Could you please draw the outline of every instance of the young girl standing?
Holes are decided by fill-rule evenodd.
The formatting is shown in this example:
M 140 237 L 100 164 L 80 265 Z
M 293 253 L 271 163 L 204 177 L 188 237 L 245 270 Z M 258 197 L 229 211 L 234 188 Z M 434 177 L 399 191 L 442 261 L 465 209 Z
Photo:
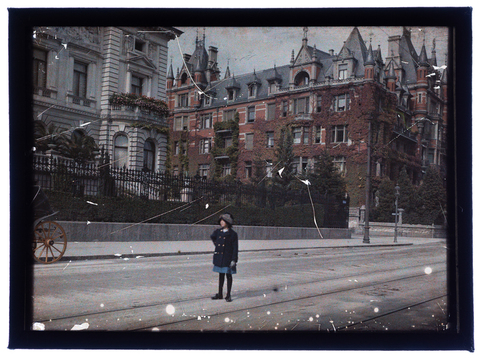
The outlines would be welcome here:
M 228 213 L 220 215 L 219 220 L 220 228 L 217 229 L 212 233 L 211 238 L 215 246 L 215 251 L 213 257 L 213 271 L 219 273 L 218 293 L 213 296 L 212 299 L 223 299 L 223 288 L 225 277 L 227 277 L 227 294 L 225 298 L 226 302 L 231 302 L 231 290 L 233 282 L 232 274 L 236 274 L 236 264 L 238 261 L 238 237 L 236 232 L 232 229 L 233 223 L 233 216 Z

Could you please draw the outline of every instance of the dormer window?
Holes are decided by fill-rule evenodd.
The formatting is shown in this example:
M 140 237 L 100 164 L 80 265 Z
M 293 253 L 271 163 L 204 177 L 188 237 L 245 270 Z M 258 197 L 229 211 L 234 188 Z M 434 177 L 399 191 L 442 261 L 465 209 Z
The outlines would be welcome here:
M 340 64 L 339 67 L 338 74 L 338 78 L 339 80 L 343 80 L 347 79 L 348 75 L 347 64 Z
M 236 100 L 236 97 L 241 88 L 240 87 L 238 83 L 236 81 L 234 76 L 233 78 L 229 79 L 229 84 L 230 85 L 226 86 L 227 94 L 227 99 L 228 101 L 232 101 Z
M 295 83 L 295 86 L 308 86 L 309 84 L 309 76 L 307 72 L 303 71 L 301 71 L 296 75 L 294 83 Z
M 282 78 L 277 71 L 276 66 L 274 66 L 273 73 L 272 75 L 267 78 L 268 86 L 268 92 L 269 94 L 273 94 L 277 92 L 277 88 L 279 88 L 282 82 Z
M 274 82 L 270 82 L 269 85 L 269 93 L 271 94 L 276 93 L 277 84 Z
M 206 95 L 202 98 L 204 98 L 204 105 L 208 106 L 211 105 L 211 97 L 208 95 Z
M 253 84 L 248 87 L 248 97 L 256 97 L 256 85 Z
M 186 73 L 183 73 L 180 80 L 181 85 L 183 85 L 187 83 L 187 81 L 188 77 Z

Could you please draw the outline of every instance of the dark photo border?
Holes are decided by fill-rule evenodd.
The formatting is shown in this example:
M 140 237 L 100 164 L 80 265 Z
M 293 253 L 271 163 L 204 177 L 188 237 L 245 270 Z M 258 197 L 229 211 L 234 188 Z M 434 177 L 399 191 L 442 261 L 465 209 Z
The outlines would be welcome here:
M 473 351 L 473 305 L 472 188 L 472 8 L 440 8 L 429 8 L 265 9 L 141 9 L 137 8 L 109 9 L 9 8 L 9 56 L 10 196 L 10 310 L 9 349 L 175 349 L 223 350 L 227 349 L 256 350 L 462 350 Z M 454 71 L 449 71 L 450 98 L 456 98 L 449 107 L 448 136 L 448 215 L 450 248 L 448 260 L 448 288 L 452 327 L 446 331 L 435 333 L 401 332 L 378 333 L 268 332 L 201 332 L 155 333 L 86 331 L 78 332 L 64 332 L 32 331 L 29 326 L 31 287 L 31 272 L 28 253 L 32 249 L 27 238 L 31 236 L 30 227 L 33 217 L 30 206 L 32 169 L 28 163 L 33 142 L 30 71 L 32 26 L 158 26 L 169 26 L 343 26 L 444 26 L 450 29 L 449 64 L 453 64 Z

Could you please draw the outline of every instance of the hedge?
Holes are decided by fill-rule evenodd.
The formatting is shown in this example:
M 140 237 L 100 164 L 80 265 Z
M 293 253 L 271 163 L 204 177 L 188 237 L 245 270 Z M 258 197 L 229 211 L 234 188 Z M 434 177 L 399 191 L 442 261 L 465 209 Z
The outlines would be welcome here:
M 129 198 L 107 197 L 76 197 L 69 193 L 54 191 L 45 191 L 53 210 L 60 212 L 55 216 L 55 220 L 68 221 L 113 222 L 136 223 L 141 222 L 154 223 L 187 224 L 197 223 L 202 224 L 215 225 L 221 212 L 229 212 L 234 216 L 236 225 L 255 226 L 302 227 L 314 227 L 312 208 L 310 203 L 301 205 L 277 207 L 273 209 L 268 207 L 261 208 L 253 205 L 245 206 L 230 206 L 225 208 L 226 204 L 209 204 L 203 201 L 192 203 L 146 200 L 135 197 Z M 316 218 L 319 226 L 324 227 L 324 205 L 315 205 Z M 214 215 L 217 211 L 221 211 Z

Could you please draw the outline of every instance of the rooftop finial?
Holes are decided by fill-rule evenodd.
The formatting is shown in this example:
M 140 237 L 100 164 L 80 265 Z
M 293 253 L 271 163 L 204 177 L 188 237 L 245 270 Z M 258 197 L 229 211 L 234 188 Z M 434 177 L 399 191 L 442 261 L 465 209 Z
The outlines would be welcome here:
M 304 27 L 303 30 L 303 36 L 302 43 L 302 47 L 307 47 L 308 40 L 307 35 L 308 31 L 308 27 Z

